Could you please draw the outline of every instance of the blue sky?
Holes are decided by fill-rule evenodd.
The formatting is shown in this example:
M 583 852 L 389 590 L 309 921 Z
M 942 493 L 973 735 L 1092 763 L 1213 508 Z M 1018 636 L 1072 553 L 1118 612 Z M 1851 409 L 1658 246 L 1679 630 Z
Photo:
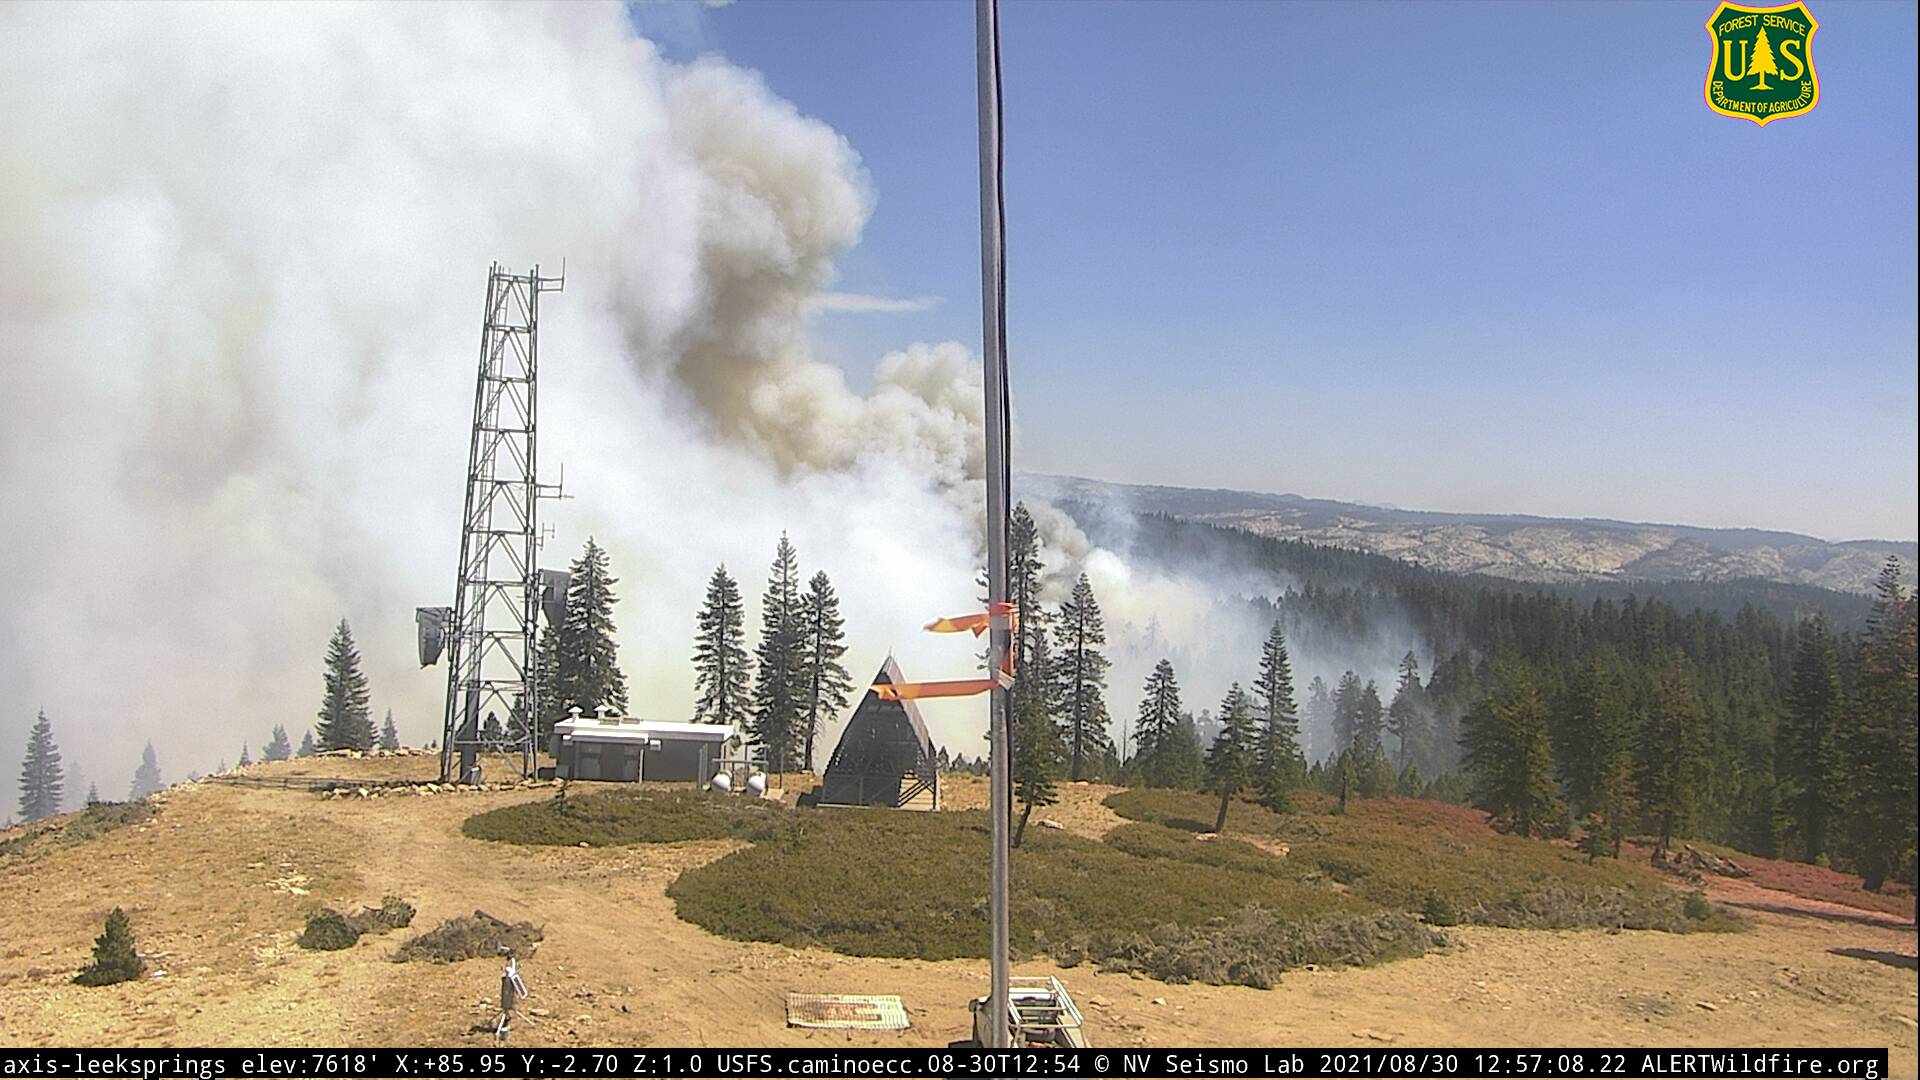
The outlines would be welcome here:
M 1916 5 L 1814 2 L 1822 101 L 1812 113 L 1761 127 L 1710 112 L 1701 98 L 1712 3 L 1098 3 L 1008 2 L 1003 9 L 1009 220 L 1009 350 L 1021 439 L 1016 467 L 1141 482 L 1251 488 L 1435 509 L 1523 512 L 1787 528 L 1833 538 L 1917 534 L 1916 266 Z M 879 198 L 861 245 L 842 262 L 839 290 L 941 301 L 923 311 L 821 315 L 822 350 L 859 382 L 881 353 L 915 340 L 979 341 L 972 5 L 958 2 L 741 2 L 718 8 L 654 3 L 633 8 L 635 23 L 676 59 L 713 51 L 763 74 L 774 91 L 839 130 L 861 155 Z

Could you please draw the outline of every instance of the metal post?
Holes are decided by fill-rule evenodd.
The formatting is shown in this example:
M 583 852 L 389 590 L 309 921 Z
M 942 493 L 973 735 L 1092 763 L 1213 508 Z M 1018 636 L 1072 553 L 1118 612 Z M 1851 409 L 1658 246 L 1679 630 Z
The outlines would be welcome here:
M 980 200 L 987 510 L 988 597 L 991 611 L 1008 601 L 1008 503 L 1010 483 L 1004 313 L 1004 216 L 997 0 L 976 0 L 977 83 L 980 150 Z M 1010 773 L 1008 728 L 1010 704 L 1008 689 L 998 685 L 990 691 L 990 831 L 991 857 L 989 907 L 991 931 L 988 1047 L 1003 1048 L 1009 1044 L 1009 865 Z M 988 657 L 990 673 L 1000 672 L 1010 644 L 1010 627 L 1005 615 L 992 616 Z

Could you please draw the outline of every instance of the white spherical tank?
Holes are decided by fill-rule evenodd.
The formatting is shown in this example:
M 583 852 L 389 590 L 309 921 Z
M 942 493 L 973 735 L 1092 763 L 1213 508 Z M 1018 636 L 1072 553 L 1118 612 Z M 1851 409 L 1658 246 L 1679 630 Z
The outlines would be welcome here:
M 725 793 L 730 791 L 732 786 L 731 774 L 724 770 L 714 775 L 710 782 L 710 787 L 714 790 Z
M 768 786 L 768 779 L 767 774 L 760 772 L 753 772 L 746 781 L 748 792 L 756 796 L 764 796 Z

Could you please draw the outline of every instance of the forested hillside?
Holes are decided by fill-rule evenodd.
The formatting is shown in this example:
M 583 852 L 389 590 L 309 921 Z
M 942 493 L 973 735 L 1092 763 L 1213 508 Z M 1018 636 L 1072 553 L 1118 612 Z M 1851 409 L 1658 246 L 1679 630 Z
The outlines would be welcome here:
M 1547 587 L 1428 570 L 1379 556 L 1271 538 L 1164 516 L 1117 517 L 1108 511 L 1068 504 L 1090 539 L 1141 566 L 1226 568 L 1271 583 L 1270 594 L 1248 600 L 1297 652 L 1360 654 L 1386 640 L 1413 640 L 1395 685 L 1379 687 L 1350 672 L 1335 685 L 1283 686 L 1284 698 L 1256 693 L 1249 700 L 1256 716 L 1285 714 L 1291 732 L 1331 731 L 1332 742 L 1304 737 L 1302 782 L 1363 795 L 1410 791 L 1472 800 L 1521 832 L 1584 833 L 1597 854 L 1614 854 L 1626 835 L 1694 838 L 1851 868 L 1875 885 L 1882 879 L 1914 880 L 1915 613 L 1897 563 L 1890 563 L 1873 597 L 1763 581 L 1576 584 Z M 1222 725 L 1201 715 L 1193 733 L 1156 741 L 1146 701 L 1137 760 L 1119 765 L 1140 777 L 1171 776 L 1202 784 L 1198 750 Z M 1259 641 L 1217 644 L 1248 655 L 1247 683 L 1257 689 Z M 1188 761 L 1182 766 L 1147 760 L 1171 746 Z M 1415 652 L 1433 659 L 1424 674 Z

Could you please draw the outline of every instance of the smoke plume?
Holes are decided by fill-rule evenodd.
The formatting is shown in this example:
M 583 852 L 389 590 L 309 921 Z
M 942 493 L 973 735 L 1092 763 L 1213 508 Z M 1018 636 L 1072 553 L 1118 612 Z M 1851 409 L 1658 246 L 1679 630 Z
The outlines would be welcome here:
M 640 714 L 681 719 L 691 711 L 690 636 L 706 576 L 724 562 L 756 599 L 778 534 L 790 532 L 807 571 L 826 569 L 843 596 L 857 681 L 893 649 L 913 677 L 964 676 L 976 663 L 970 645 L 918 633 L 925 619 L 975 607 L 982 452 L 979 362 L 963 343 L 911 343 L 880 359 L 865 395 L 811 351 L 809 313 L 832 305 L 835 261 L 857 241 L 874 199 L 858 156 L 842 137 L 773 94 L 757 75 L 716 59 L 674 65 L 633 32 L 618 4 L 204 6 L 72 3 L 0 6 L 0 365 L 0 499 L 8 509 L 14 573 L 0 621 L 0 761 L 15 761 L 34 709 L 44 705 L 68 754 L 116 798 L 149 738 L 170 781 L 261 744 L 276 723 L 298 734 L 314 719 L 327 634 L 343 616 L 355 627 L 380 711 L 392 707 L 408 742 L 438 737 L 444 672 L 414 665 L 411 608 L 450 601 L 484 273 L 490 261 L 567 273 L 566 290 L 542 301 L 542 479 L 565 479 L 574 501 L 548 505 L 545 565 L 562 566 L 590 534 L 609 549 L 620 584 L 621 654 Z M 1141 584 L 1057 513 L 1040 509 L 1058 590 L 1086 565 L 1123 627 L 1172 632 L 1173 611 L 1220 592 L 1195 580 Z M 943 738 L 976 755 L 981 710 L 966 702 L 930 710 Z M 1125 717 L 1143 664 L 1124 646 L 1113 689 L 1114 715 Z

